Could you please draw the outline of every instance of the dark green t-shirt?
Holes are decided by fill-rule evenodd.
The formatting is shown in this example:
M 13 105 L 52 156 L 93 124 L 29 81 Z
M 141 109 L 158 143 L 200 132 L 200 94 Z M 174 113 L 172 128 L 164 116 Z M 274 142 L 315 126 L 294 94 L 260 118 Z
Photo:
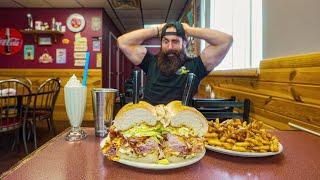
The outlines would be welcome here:
M 144 88 L 144 100 L 154 105 L 161 104 L 166 104 L 174 100 L 181 100 L 187 77 L 190 72 L 194 73 L 197 77 L 194 82 L 194 88 L 193 92 L 196 93 L 197 88 L 200 82 L 208 73 L 205 68 L 200 57 L 188 58 L 185 62 L 183 66 L 185 67 L 185 71 L 179 74 L 175 74 L 169 77 L 161 74 L 158 68 L 157 63 L 157 57 L 149 52 L 147 52 L 142 62 L 139 66 L 146 73 L 147 77 L 147 82 Z

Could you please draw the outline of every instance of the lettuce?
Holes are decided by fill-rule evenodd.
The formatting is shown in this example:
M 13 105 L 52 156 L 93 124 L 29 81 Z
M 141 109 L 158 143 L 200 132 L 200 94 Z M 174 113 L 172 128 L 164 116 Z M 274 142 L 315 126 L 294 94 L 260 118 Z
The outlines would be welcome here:
M 128 130 L 122 132 L 124 137 L 128 138 L 131 137 L 151 137 L 159 143 L 160 142 L 158 141 L 163 139 L 162 135 L 166 133 L 168 133 L 172 134 L 186 137 L 195 136 L 196 134 L 192 129 L 185 127 L 178 127 L 180 128 L 172 127 L 164 127 L 161 123 L 157 123 L 157 125 L 152 127 L 145 124 L 142 124 L 135 126 Z
M 159 139 L 163 139 L 162 135 L 161 134 L 161 124 L 157 124 L 156 126 L 152 127 L 149 126 L 144 124 L 140 124 L 142 125 L 135 126 L 132 128 L 123 132 L 123 136 L 127 138 L 132 137 L 153 137 L 154 141 L 156 138 L 157 140 L 155 141 L 160 142 Z

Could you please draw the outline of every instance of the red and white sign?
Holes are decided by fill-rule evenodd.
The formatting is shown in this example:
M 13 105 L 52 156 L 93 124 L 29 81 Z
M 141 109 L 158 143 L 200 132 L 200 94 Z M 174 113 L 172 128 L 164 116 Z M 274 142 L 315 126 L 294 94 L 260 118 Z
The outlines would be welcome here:
M 72 14 L 67 18 L 67 22 L 66 23 L 69 30 L 73 32 L 79 32 L 83 30 L 85 26 L 85 18 L 80 14 L 74 13 L 76 14 Z
M 23 39 L 21 34 L 18 30 L 11 28 L 1 28 L 0 31 L 0 54 L 8 55 L 12 55 L 15 54 L 21 50 L 23 45 Z

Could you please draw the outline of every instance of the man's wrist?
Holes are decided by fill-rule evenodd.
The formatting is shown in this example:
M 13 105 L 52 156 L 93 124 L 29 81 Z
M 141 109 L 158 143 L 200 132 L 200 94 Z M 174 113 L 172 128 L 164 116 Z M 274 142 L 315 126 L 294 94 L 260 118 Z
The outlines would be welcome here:
M 192 27 L 187 27 L 189 28 L 184 28 L 185 34 L 187 36 L 192 36 Z
M 160 33 L 159 28 L 157 25 L 154 29 L 156 32 L 155 38 L 156 37 L 160 37 Z

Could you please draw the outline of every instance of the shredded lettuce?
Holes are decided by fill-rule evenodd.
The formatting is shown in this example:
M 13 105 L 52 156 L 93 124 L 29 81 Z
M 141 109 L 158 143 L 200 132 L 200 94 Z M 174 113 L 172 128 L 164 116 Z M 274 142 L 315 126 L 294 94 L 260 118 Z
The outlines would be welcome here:
M 170 133 L 176 135 L 187 137 L 194 136 L 196 136 L 196 133 L 191 129 L 183 126 L 183 127 L 176 128 L 174 127 L 168 127 L 164 128 L 163 126 L 162 133 L 165 132 Z
M 128 138 L 131 137 L 151 137 L 159 143 L 160 143 L 159 139 L 162 140 L 163 138 L 161 134 L 161 124 L 157 124 L 156 126 L 152 127 L 149 126 L 144 124 L 140 124 L 142 125 L 135 126 L 132 128 L 123 132 L 123 136 Z
M 194 136 L 197 134 L 191 129 L 183 126 L 183 127 L 176 128 L 174 127 L 164 127 L 161 123 L 157 123 L 157 125 L 151 127 L 145 124 L 142 124 L 135 126 L 132 128 L 123 132 L 124 137 L 128 138 L 131 137 L 151 137 L 159 143 L 163 138 L 162 135 L 166 133 L 170 133 L 172 134 L 187 137 Z

